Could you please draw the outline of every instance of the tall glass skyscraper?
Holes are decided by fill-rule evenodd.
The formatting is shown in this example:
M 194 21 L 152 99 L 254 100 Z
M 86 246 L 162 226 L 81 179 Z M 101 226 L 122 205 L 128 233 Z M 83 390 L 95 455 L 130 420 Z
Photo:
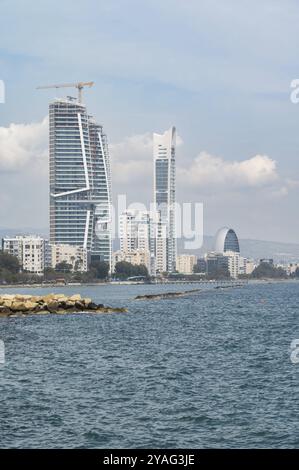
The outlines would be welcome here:
M 153 134 L 154 172 L 154 201 L 156 208 L 159 212 L 161 217 L 161 223 L 166 224 L 166 264 L 168 273 L 175 271 L 176 255 L 176 240 L 175 217 L 175 194 L 176 190 L 175 175 L 175 157 L 176 135 L 176 128 L 172 127 L 162 135 L 158 134 Z
M 50 138 L 50 244 L 67 244 L 81 246 L 88 250 L 92 258 L 96 258 L 106 262 L 111 266 L 112 247 L 111 242 L 111 187 L 110 162 L 106 135 L 103 132 L 103 128 L 87 113 L 86 106 L 73 98 L 69 97 L 65 99 L 57 99 L 50 103 L 49 112 Z

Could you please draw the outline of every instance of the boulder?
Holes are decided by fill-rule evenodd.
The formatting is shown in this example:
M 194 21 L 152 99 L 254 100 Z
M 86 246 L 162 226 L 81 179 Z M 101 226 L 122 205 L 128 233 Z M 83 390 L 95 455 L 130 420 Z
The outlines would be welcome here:
M 26 301 L 25 304 L 26 308 L 27 306 L 27 311 L 33 311 L 40 305 L 36 302 L 30 301 Z
M 81 296 L 80 294 L 76 294 L 70 297 L 69 298 L 70 301 L 75 301 L 73 302 L 80 301 L 81 301 Z
M 84 302 L 80 301 L 76 301 L 75 303 L 75 307 L 79 310 L 84 310 L 86 308 Z
M 15 301 L 11 303 L 10 309 L 14 312 L 23 312 L 28 311 L 28 309 L 25 303 L 26 302 Z
M 1 296 L 2 300 L 12 300 L 10 301 L 14 300 L 15 296 L 16 295 L 5 294 Z
M 89 305 L 89 310 L 94 310 L 94 311 L 98 309 L 99 307 L 98 305 L 93 302 L 92 301 Z
M 18 294 L 17 295 L 16 294 L 14 298 L 16 301 L 20 301 L 23 302 L 27 300 L 31 300 L 32 299 L 32 295 Z
M 47 310 L 52 313 L 58 312 L 56 311 L 58 310 L 60 305 L 58 301 L 53 300 L 53 301 L 48 302 L 46 306 Z

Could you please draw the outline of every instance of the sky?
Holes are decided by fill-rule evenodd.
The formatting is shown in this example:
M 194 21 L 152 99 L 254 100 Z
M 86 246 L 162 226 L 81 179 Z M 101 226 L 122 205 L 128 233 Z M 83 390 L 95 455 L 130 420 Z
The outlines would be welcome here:
M 11 228 L 33 227 L 46 228 L 48 223 L 48 128 L 47 113 L 49 100 L 63 95 L 66 90 L 36 90 L 36 86 L 76 81 L 95 81 L 94 88 L 84 90 L 84 98 L 89 110 L 103 126 L 108 136 L 112 165 L 113 195 L 126 194 L 128 202 L 150 203 L 152 196 L 152 132 L 161 133 L 175 124 L 178 133 L 177 160 L 177 198 L 179 202 L 202 202 L 204 206 L 204 233 L 212 235 L 223 225 L 232 226 L 241 238 L 294 242 L 299 242 L 299 219 L 296 214 L 299 191 L 299 106 L 290 101 L 291 81 L 299 77 L 299 2 L 295 0 L 111 0 L 60 1 L 55 0 L 0 0 L 0 78 L 5 84 L 5 103 L 0 104 L 0 227 Z

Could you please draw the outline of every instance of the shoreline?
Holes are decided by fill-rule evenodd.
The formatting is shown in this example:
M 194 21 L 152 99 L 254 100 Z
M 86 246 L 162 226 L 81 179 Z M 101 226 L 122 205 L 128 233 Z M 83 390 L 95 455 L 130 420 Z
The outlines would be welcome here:
M 31 288 L 33 289 L 38 288 L 55 288 L 78 287 L 86 287 L 109 286 L 117 285 L 118 286 L 138 285 L 143 286 L 147 285 L 150 286 L 173 285 L 180 284 L 195 284 L 204 285 L 221 284 L 225 285 L 232 284 L 230 285 L 263 284 L 297 282 L 299 281 L 299 279 L 237 279 L 235 280 L 220 280 L 198 281 L 190 280 L 158 282 L 147 283 L 130 281 L 112 281 L 92 283 L 78 283 L 56 284 L 51 283 L 45 284 L 46 283 L 36 284 L 0 284 L 0 289 L 4 289 Z

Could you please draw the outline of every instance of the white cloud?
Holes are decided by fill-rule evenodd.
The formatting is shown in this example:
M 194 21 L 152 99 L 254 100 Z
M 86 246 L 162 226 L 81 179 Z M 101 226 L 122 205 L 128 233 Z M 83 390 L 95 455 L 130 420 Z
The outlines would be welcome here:
M 257 155 L 242 161 L 228 161 L 219 157 L 213 156 L 206 152 L 201 152 L 193 161 L 189 168 L 178 168 L 178 178 L 181 183 L 201 187 L 209 187 L 216 192 L 218 188 L 223 189 L 224 187 L 231 188 L 263 187 L 276 182 L 279 178 L 275 161 L 266 155 Z
M 150 174 L 152 170 L 152 161 L 151 157 L 152 153 L 152 135 L 148 133 L 125 138 L 122 142 L 114 144 L 113 143 L 109 146 L 112 164 L 112 177 L 113 183 L 134 183 L 134 181 L 142 179 Z
M 3 171 L 17 171 L 26 168 L 33 170 L 37 167 L 40 169 L 45 168 L 47 164 L 48 146 L 48 118 L 44 118 L 41 122 L 26 124 L 11 124 L 7 127 L 0 127 L 0 169 Z

